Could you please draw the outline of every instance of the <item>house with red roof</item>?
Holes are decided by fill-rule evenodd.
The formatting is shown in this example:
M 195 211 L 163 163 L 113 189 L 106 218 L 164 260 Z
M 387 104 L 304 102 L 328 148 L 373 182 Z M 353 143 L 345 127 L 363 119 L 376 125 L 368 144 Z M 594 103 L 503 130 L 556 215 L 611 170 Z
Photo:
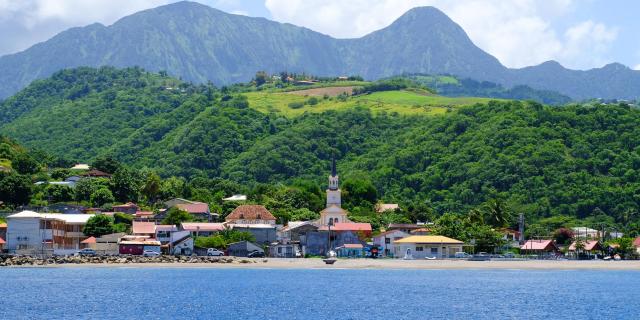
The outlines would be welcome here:
M 263 224 L 276 225 L 276 218 L 264 206 L 260 205 L 240 205 L 231 212 L 225 219 L 226 222 L 232 224 Z
M 640 237 L 636 237 L 638 238 L 635 238 L 633 242 L 633 245 L 636 249 L 636 251 L 639 255 L 640 253 Z
M 553 240 L 527 240 L 524 244 L 520 246 L 520 249 L 523 254 L 538 254 L 538 255 L 542 254 L 544 255 L 555 254 L 559 252 L 559 249 Z
M 602 251 L 603 249 L 599 241 L 595 240 L 589 240 L 585 241 L 582 241 L 583 248 L 578 249 L 578 244 L 576 240 L 569 246 L 568 250 L 569 254 L 576 257 L 585 256 L 589 258 L 593 257 L 598 253 Z
M 137 221 L 133 221 L 132 226 L 132 234 L 136 236 L 146 236 L 149 238 L 155 238 L 156 234 L 156 224 L 153 222 Z
M 111 208 L 115 212 L 125 213 L 133 215 L 138 211 L 139 211 L 139 208 L 135 203 L 130 202 L 120 205 L 116 205 Z

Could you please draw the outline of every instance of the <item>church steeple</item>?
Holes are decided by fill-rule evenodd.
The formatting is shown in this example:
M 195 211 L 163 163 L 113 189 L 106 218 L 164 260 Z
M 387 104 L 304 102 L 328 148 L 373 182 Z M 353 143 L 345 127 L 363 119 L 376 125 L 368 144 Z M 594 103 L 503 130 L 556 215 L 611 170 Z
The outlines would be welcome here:
M 336 164 L 335 159 L 336 158 L 332 157 L 332 163 L 331 174 L 329 177 L 329 188 L 327 189 L 334 191 L 339 189 L 339 178 L 337 174 Z
M 337 176 L 337 172 L 336 167 L 335 157 L 332 157 L 332 166 L 331 175 L 333 176 Z

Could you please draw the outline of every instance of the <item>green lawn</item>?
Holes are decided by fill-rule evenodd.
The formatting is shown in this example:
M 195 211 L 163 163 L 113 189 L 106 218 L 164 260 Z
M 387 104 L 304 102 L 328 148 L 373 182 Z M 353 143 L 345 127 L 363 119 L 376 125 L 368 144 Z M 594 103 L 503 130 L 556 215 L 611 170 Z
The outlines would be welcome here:
M 412 114 L 435 115 L 444 113 L 456 107 L 486 102 L 495 99 L 469 97 L 453 98 L 434 95 L 428 95 L 421 92 L 397 91 L 387 91 L 347 98 L 344 102 L 335 98 L 327 99 L 320 99 L 319 103 L 315 105 L 305 104 L 303 108 L 294 109 L 289 107 L 289 103 L 304 103 L 310 98 L 302 96 L 284 93 L 254 92 L 244 94 L 248 97 L 250 107 L 264 113 L 274 112 L 290 117 L 298 116 L 306 112 L 322 112 L 330 110 L 341 110 L 358 106 L 368 107 L 375 112 L 396 112 L 400 114 Z

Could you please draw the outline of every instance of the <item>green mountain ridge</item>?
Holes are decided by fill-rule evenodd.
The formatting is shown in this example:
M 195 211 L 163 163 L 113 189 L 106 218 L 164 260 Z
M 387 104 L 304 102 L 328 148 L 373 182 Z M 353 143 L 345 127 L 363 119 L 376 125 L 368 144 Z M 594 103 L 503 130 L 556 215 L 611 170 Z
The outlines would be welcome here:
M 390 112 L 377 110 L 375 105 L 355 104 L 351 107 L 289 116 L 276 112 L 261 112 L 253 106 L 246 87 L 219 89 L 210 86 L 188 84 L 169 77 L 148 73 L 138 69 L 81 68 L 59 72 L 51 78 L 37 82 L 0 105 L 0 119 L 12 119 L 0 122 L 0 134 L 8 136 L 30 148 L 40 149 L 67 160 L 89 162 L 98 157 L 108 155 L 135 167 L 153 169 L 163 177 L 180 176 L 191 178 L 225 178 L 246 186 L 288 184 L 300 178 L 324 184 L 332 155 L 337 158 L 341 177 L 369 180 L 385 202 L 425 203 L 438 214 L 449 212 L 464 213 L 491 199 L 502 199 L 515 211 L 539 218 L 564 215 L 582 218 L 604 215 L 622 221 L 623 215 L 640 207 L 640 110 L 625 104 L 573 104 L 561 107 L 551 107 L 531 102 L 507 101 L 488 101 L 449 108 L 441 113 Z M 415 107 L 410 103 L 400 106 L 410 111 Z M 340 102 L 336 96 L 324 103 Z M 404 94 L 408 91 L 388 91 Z
M 535 89 L 556 91 L 573 99 L 602 98 L 633 99 L 640 97 L 640 73 L 618 64 L 611 64 L 603 68 L 584 71 L 568 70 L 554 62 L 521 69 L 507 69 L 496 59 L 473 44 L 462 28 L 440 11 L 432 7 L 413 8 L 387 27 L 357 39 L 336 39 L 308 29 L 258 18 L 229 14 L 200 4 L 189 2 L 179 2 L 129 15 L 109 26 L 95 24 L 65 31 L 22 52 L 0 57 L 0 97 L 7 97 L 25 87 L 33 80 L 47 77 L 62 69 L 83 66 L 141 67 L 151 71 L 165 70 L 170 74 L 188 81 L 199 83 L 210 81 L 218 85 L 249 81 L 257 71 L 262 70 L 272 73 L 283 71 L 329 76 L 357 74 L 372 80 L 404 73 L 451 74 L 459 77 L 494 82 L 509 88 L 519 85 L 527 85 Z

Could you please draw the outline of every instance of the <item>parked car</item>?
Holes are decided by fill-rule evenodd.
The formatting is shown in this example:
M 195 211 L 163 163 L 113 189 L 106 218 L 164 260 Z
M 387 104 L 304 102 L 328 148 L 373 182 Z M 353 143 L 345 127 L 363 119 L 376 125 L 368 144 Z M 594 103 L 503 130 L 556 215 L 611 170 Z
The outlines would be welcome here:
M 207 251 L 207 256 L 224 256 L 224 252 L 214 248 L 208 248 Z
M 85 248 L 78 251 L 77 254 L 81 256 L 94 256 L 96 255 L 96 251 L 93 249 L 89 248 Z
M 160 253 L 155 251 L 147 250 L 146 249 L 143 253 L 143 256 L 146 257 L 153 257 L 160 256 Z
M 456 252 L 454 257 L 457 258 L 468 258 L 470 255 L 468 253 L 464 252 Z
M 265 253 L 261 251 L 255 250 L 251 252 L 247 255 L 247 257 L 254 258 L 265 257 Z

